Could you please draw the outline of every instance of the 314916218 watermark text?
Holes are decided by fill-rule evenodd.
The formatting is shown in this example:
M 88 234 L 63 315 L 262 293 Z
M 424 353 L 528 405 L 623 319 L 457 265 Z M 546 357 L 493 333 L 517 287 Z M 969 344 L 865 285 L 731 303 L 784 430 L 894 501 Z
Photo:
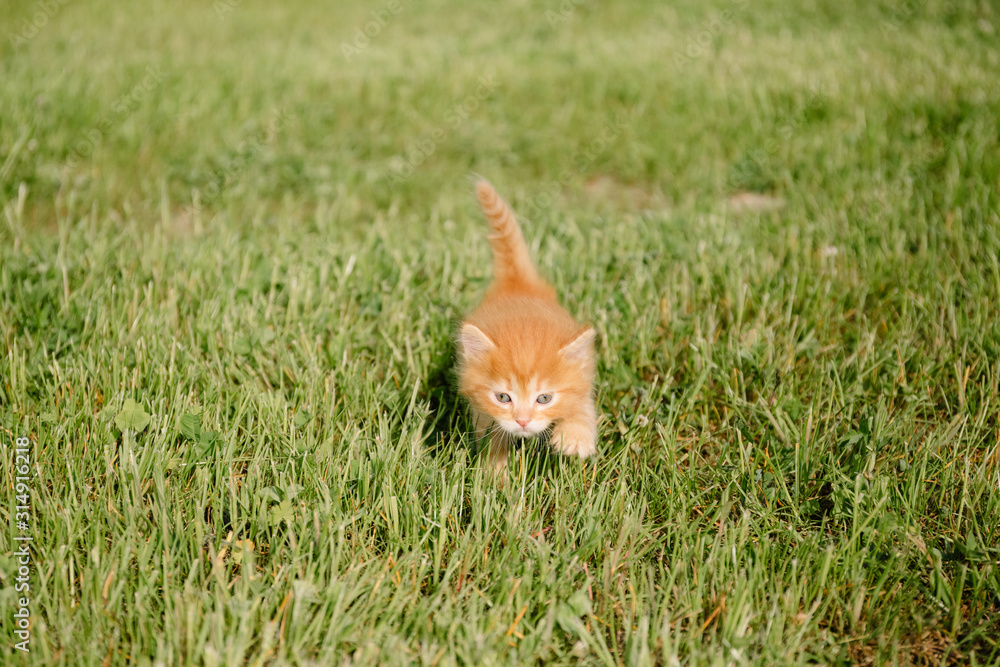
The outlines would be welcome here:
M 31 456 L 30 439 L 26 437 L 18 437 L 15 442 L 14 470 L 15 474 L 15 505 L 13 514 L 15 523 L 14 541 L 18 545 L 13 554 L 17 563 L 17 573 L 15 579 L 15 592 L 19 595 L 15 600 L 15 609 L 13 613 L 14 634 L 20 641 L 15 644 L 15 648 L 29 653 L 31 615 L 30 608 L 31 583 L 30 579 L 32 562 L 31 547 L 32 537 L 30 536 Z

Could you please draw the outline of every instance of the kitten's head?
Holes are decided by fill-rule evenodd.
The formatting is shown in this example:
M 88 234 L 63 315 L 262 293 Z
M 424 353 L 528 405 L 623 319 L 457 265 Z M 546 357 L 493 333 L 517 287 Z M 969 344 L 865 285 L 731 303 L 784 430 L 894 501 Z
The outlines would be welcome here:
M 515 336 L 511 339 L 491 337 L 475 325 L 465 323 L 459 335 L 458 344 L 461 361 L 460 391 L 480 411 L 490 416 L 506 432 L 517 437 L 531 437 L 543 432 L 556 420 L 579 411 L 580 404 L 589 400 L 593 378 L 593 351 L 594 329 L 587 327 L 565 340 L 547 338 L 528 340 Z

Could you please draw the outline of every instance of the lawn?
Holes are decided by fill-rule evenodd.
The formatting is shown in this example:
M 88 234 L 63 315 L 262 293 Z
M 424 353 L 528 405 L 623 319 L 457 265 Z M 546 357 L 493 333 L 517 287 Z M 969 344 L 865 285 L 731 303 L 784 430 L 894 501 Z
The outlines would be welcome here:
M 922 0 L 783 3 L 776 0 L 462 3 L 455 0 L 315 3 L 235 0 L 121 3 L 104 0 L 0 0 L 0 352 L 0 519 L 0 663 L 57 665 L 1000 664 L 1000 12 L 995 3 Z M 473 174 L 488 176 L 519 214 L 537 263 L 572 312 L 598 329 L 599 457 L 581 463 L 527 442 L 513 458 L 507 485 L 481 468 L 470 420 L 455 391 L 452 336 L 491 279 L 486 229 L 472 193 Z

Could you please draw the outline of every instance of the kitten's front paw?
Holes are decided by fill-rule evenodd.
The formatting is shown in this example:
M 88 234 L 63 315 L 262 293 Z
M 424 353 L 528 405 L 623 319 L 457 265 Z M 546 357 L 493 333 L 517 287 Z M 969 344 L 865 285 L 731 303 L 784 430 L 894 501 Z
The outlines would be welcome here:
M 576 455 L 582 458 L 586 458 L 596 454 L 596 435 L 592 430 L 579 427 L 565 426 L 558 429 L 549 443 L 557 450 L 566 455 Z

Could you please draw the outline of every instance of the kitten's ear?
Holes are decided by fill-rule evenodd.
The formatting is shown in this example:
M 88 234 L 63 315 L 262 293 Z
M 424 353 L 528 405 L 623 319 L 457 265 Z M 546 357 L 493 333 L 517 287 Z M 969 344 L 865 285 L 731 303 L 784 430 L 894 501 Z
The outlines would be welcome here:
M 565 359 L 576 362 L 583 363 L 590 361 L 593 347 L 593 342 L 596 336 L 596 332 L 593 328 L 588 326 L 572 340 L 561 348 L 560 352 Z
M 480 329 L 473 324 L 465 323 L 460 330 L 458 341 L 462 358 L 467 360 L 479 357 L 495 349 L 495 345 L 491 339 Z

